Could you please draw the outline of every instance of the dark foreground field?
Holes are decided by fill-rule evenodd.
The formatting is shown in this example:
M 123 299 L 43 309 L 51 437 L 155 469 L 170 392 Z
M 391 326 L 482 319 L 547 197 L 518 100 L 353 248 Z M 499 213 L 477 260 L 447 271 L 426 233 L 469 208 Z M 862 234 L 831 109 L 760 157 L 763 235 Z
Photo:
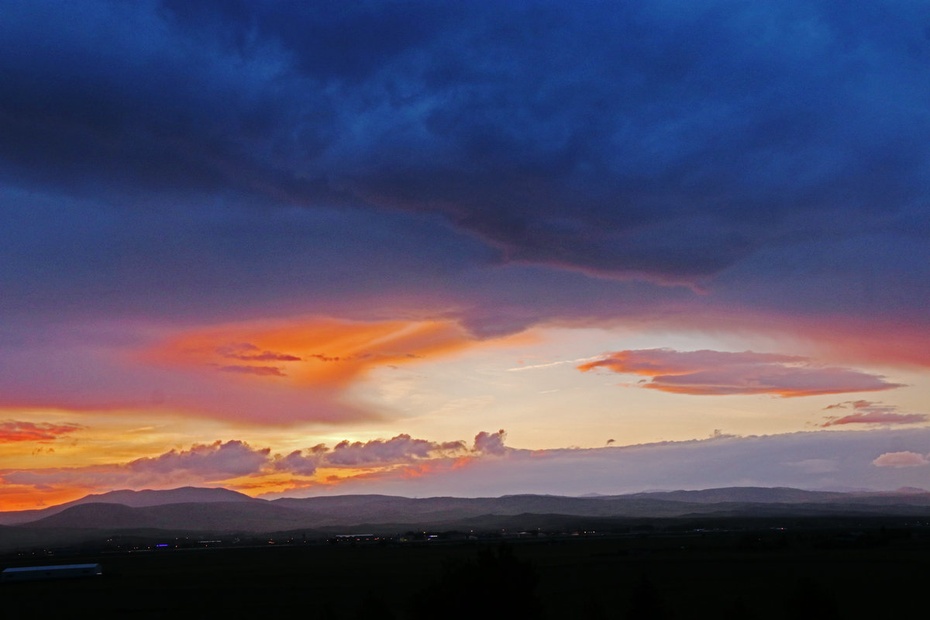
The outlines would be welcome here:
M 347 619 L 363 618 L 671 618 L 868 618 L 904 616 L 924 607 L 930 568 L 930 539 L 923 528 L 882 530 L 868 531 L 758 531 L 654 533 L 619 536 L 583 536 L 459 542 L 330 544 L 324 542 L 211 549 L 182 549 L 96 554 L 42 559 L 47 563 L 101 562 L 105 571 L 102 577 L 42 582 L 0 584 L 0 618 L 209 618 L 282 617 Z M 0 558 L 0 566 L 37 564 L 37 558 Z

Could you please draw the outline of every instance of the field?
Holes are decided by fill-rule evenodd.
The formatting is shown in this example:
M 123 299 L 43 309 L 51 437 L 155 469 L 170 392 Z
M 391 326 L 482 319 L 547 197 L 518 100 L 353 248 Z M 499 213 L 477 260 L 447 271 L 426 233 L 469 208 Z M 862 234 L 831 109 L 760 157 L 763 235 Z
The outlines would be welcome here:
M 299 541 L 284 544 L 98 553 L 41 558 L 16 556 L 0 559 L 0 566 L 52 563 L 100 562 L 105 570 L 102 577 L 41 582 L 0 584 L 0 619 L 87 616 L 95 618 L 291 617 L 331 619 L 380 618 L 591 618 L 875 618 L 909 614 L 924 603 L 924 590 L 930 574 L 930 537 L 923 527 L 858 531 L 745 529 L 736 531 L 641 532 L 624 535 L 592 535 L 465 541 L 331 543 Z

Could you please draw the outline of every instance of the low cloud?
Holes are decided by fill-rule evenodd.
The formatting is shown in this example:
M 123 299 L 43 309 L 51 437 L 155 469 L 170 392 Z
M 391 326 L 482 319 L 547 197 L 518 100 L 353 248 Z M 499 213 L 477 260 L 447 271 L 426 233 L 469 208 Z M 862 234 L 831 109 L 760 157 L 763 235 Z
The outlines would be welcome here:
M 352 466 L 400 463 L 446 455 L 466 451 L 464 442 L 437 443 L 414 438 L 407 434 L 400 434 L 388 440 L 377 439 L 365 442 L 355 442 L 343 441 L 337 444 L 324 458 L 326 464 L 332 466 Z
M 896 406 L 873 402 L 865 400 L 857 400 L 828 406 L 826 410 L 850 408 L 854 412 L 843 416 L 828 416 L 826 421 L 820 426 L 825 427 L 854 424 L 883 425 L 917 424 L 930 420 L 930 415 L 917 413 L 901 413 Z
M 80 425 L 70 424 L 36 423 L 12 420 L 0 422 L 0 443 L 11 443 L 32 441 L 43 442 L 52 441 L 63 435 L 72 433 L 82 428 Z
M 890 383 L 880 376 L 848 368 L 818 366 L 805 357 L 753 352 L 725 352 L 709 350 L 683 351 L 663 348 L 655 349 L 617 351 L 597 360 L 576 366 L 584 373 L 601 367 L 619 374 L 630 374 L 647 377 L 638 384 L 644 388 L 679 394 L 704 395 L 770 394 L 787 397 L 884 390 L 900 387 L 900 384 Z
M 893 452 L 885 453 L 876 458 L 872 463 L 878 467 L 892 467 L 896 468 L 909 467 L 916 467 L 930 464 L 930 460 L 925 456 L 915 452 L 904 451 L 900 452 Z
M 257 473 L 268 460 L 270 449 L 254 449 L 244 442 L 236 440 L 224 442 L 217 441 L 211 444 L 197 444 L 186 450 L 172 450 L 157 457 L 147 457 L 132 461 L 125 467 L 134 472 L 145 472 L 171 474 L 181 471 L 195 474 L 206 479 L 220 477 L 227 478 Z

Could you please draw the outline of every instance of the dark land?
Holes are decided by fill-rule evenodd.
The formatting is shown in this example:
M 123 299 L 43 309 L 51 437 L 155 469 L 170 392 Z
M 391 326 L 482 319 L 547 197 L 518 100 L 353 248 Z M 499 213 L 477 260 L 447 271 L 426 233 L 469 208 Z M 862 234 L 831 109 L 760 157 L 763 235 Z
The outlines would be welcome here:
M 831 508 L 809 501 L 763 501 L 776 496 L 757 489 L 707 492 L 685 496 L 696 512 L 655 516 L 640 503 L 641 515 L 588 515 L 529 512 L 455 517 L 447 508 L 463 502 L 422 504 L 442 508 L 442 520 L 426 516 L 394 523 L 354 523 L 345 515 L 345 526 L 325 525 L 319 505 L 314 522 L 318 526 L 271 531 L 246 527 L 190 531 L 145 527 L 133 529 L 112 516 L 133 507 L 92 501 L 54 510 L 36 520 L 0 528 L 0 568 L 52 564 L 100 563 L 104 573 L 98 577 L 0 584 L 0 618 L 52 618 L 87 615 L 97 618 L 269 617 L 274 614 L 323 619 L 387 618 L 574 618 L 587 619 L 666 618 L 871 618 L 910 614 L 926 605 L 925 585 L 930 577 L 930 510 L 919 493 L 878 501 L 834 502 Z M 127 514 L 145 516 L 149 507 L 200 515 L 201 502 L 176 502 L 169 496 L 156 496 Z M 592 511 L 597 506 L 551 498 L 565 510 Z M 526 496 L 520 505 L 552 506 L 537 496 Z M 61 517 L 74 507 L 81 528 Z M 91 526 L 87 511 L 112 521 Z M 229 497 L 210 511 L 219 521 Z M 357 498 L 324 498 L 349 507 Z M 122 501 L 138 503 L 138 495 Z M 384 506 L 384 515 L 398 516 Z

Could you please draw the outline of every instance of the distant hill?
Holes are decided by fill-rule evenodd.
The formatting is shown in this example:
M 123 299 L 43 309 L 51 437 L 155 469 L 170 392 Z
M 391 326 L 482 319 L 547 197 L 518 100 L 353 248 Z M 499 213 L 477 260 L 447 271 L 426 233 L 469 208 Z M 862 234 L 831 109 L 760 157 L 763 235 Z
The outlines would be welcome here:
M 238 492 L 222 488 L 181 487 L 168 490 L 117 490 L 101 494 L 92 494 L 76 500 L 44 509 L 7 512 L 0 512 L 0 525 L 14 525 L 32 522 L 66 510 L 71 507 L 84 504 L 96 503 L 115 504 L 132 507 L 144 507 L 168 504 L 187 503 L 248 502 L 263 502 Z
M 788 503 L 811 502 L 817 503 L 839 501 L 850 498 L 852 494 L 822 491 L 811 491 L 791 488 L 777 487 L 770 488 L 764 487 L 731 487 L 700 490 L 684 490 L 661 492 L 638 493 L 626 496 L 696 503 L 743 502 L 760 503 Z
M 21 526 L 35 529 L 39 528 L 106 529 L 110 530 L 144 528 L 191 532 L 260 532 L 307 526 L 308 520 L 303 512 L 257 500 L 250 502 L 214 502 L 174 503 L 134 507 L 112 503 L 91 503 L 75 505 L 55 514 Z
M 42 510 L 0 513 L 0 550 L 79 540 L 141 529 L 168 533 L 226 533 L 313 532 L 361 530 L 384 533 L 425 528 L 458 529 L 509 529 L 555 527 L 567 527 L 572 523 L 598 525 L 625 520 L 648 519 L 836 517 L 849 516 L 930 516 L 930 493 L 915 488 L 892 493 L 850 493 L 778 488 L 742 487 L 686 491 L 653 492 L 624 495 L 574 497 L 542 495 L 512 495 L 490 498 L 435 497 L 413 498 L 379 495 L 353 495 L 262 500 L 224 489 L 184 488 L 169 490 L 119 491 L 97 495 Z

